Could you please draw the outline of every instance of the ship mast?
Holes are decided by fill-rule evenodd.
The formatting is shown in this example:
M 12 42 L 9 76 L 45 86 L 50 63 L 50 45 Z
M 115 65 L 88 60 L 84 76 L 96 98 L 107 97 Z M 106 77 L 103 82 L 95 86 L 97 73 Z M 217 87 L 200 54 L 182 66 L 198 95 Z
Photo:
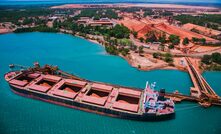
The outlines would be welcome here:
M 145 105 L 147 93 L 147 89 L 149 88 L 148 85 L 149 87 L 149 82 L 147 80 L 146 84 L 143 95 L 143 104 L 142 102 L 143 106 L 142 107 L 143 111 L 145 111 Z

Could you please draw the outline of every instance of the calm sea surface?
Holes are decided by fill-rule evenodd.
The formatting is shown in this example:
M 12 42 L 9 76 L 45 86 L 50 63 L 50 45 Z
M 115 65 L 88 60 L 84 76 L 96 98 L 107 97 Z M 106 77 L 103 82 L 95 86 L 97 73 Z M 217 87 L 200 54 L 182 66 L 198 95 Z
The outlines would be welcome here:
M 58 65 L 63 70 L 87 79 L 135 87 L 143 88 L 146 81 L 157 82 L 157 88 L 164 88 L 168 91 L 178 90 L 185 94 L 189 94 L 189 87 L 192 86 L 189 76 L 186 72 L 171 70 L 139 71 L 132 67 L 123 59 L 119 57 L 106 54 L 103 47 L 87 41 L 83 39 L 64 34 L 41 33 L 35 32 L 36 33 L 14 34 L 10 34 L 0 35 L 0 134 L 71 134 L 88 133 L 95 134 L 99 133 L 112 134 L 139 134 L 143 133 L 148 134 L 188 134 L 221 134 L 221 107 L 212 107 L 208 109 L 204 109 L 193 103 L 185 102 L 176 105 L 176 118 L 173 120 L 157 122 L 142 122 L 119 119 L 108 117 L 80 111 L 39 101 L 18 96 L 11 92 L 9 87 L 2 76 L 8 71 L 8 65 L 12 63 L 20 64 L 30 66 L 33 62 L 37 61 L 42 64 L 47 64 Z M 221 72 L 205 72 L 204 76 L 220 96 L 221 94 Z
M 202 6 L 206 6 L 221 7 L 221 1 L 219 0 L 211 0 L 207 1 L 203 0 L 184 0 L 186 1 L 178 0 L 0 0 L 0 6 L 29 6 L 46 5 L 50 5 L 69 4 L 103 4 L 112 3 L 110 4 L 119 3 L 136 3 L 155 4 L 176 4 L 187 5 Z

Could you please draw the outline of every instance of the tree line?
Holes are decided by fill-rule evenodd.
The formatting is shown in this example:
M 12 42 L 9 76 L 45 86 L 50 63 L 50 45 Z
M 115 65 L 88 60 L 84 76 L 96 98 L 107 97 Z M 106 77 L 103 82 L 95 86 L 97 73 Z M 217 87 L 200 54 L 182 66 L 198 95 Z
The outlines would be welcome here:
M 99 20 L 101 18 L 107 18 L 114 19 L 118 19 L 118 14 L 116 12 L 115 13 L 113 9 L 83 9 L 80 14 L 74 17 L 75 20 L 77 20 L 81 17 L 87 17 L 94 18 L 94 20 Z
M 213 53 L 210 55 L 204 55 L 202 59 L 201 60 L 202 63 L 204 64 L 201 66 L 207 70 L 210 70 L 221 71 L 221 54 L 219 53 Z
M 207 14 L 209 15 L 204 14 L 204 15 L 195 16 L 187 15 L 182 15 L 174 16 L 175 19 L 179 21 L 183 24 L 190 23 L 197 24 L 195 25 L 208 26 L 206 27 L 210 28 L 214 29 L 219 30 L 219 29 L 221 22 L 221 15 L 211 14 L 212 15 Z

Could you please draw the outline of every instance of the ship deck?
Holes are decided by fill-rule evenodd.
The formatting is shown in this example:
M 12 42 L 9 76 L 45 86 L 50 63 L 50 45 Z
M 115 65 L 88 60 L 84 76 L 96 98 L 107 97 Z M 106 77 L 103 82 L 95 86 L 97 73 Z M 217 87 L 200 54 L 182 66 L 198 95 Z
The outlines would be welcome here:
M 129 113 L 134 114 L 142 114 L 142 111 L 140 109 L 142 90 L 138 90 L 127 88 L 120 87 L 103 83 L 95 82 L 91 82 L 86 80 L 72 79 L 68 79 L 53 75 L 43 74 L 39 72 L 26 74 L 22 73 L 19 73 L 14 77 L 8 79 L 9 84 L 17 87 L 22 90 L 28 90 L 28 91 L 55 97 L 73 101 L 89 105 L 107 109 Z

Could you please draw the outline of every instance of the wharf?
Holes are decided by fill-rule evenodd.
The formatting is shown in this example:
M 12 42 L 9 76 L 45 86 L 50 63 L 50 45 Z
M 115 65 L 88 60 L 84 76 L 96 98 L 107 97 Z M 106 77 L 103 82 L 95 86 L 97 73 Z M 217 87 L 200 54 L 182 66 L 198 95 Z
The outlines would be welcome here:
M 194 86 L 190 88 L 190 95 L 184 95 L 177 93 L 166 93 L 166 96 L 172 99 L 176 102 L 187 101 L 198 102 L 201 106 L 206 107 L 210 107 L 208 106 L 214 105 L 221 106 L 221 100 L 219 96 L 216 93 L 206 81 L 203 77 L 197 70 L 193 63 L 192 63 L 191 59 L 186 57 L 185 60 L 186 66 L 189 74 Z

